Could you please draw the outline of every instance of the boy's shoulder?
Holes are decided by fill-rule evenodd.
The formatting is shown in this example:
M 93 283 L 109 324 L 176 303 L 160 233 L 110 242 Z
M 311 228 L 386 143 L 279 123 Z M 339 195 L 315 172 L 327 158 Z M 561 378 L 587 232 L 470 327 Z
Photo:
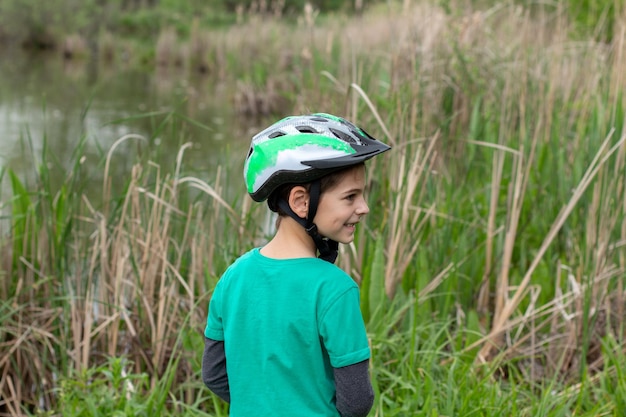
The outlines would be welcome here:
M 278 270 L 291 271 L 300 275 L 315 275 L 324 279 L 354 281 L 346 272 L 334 264 L 317 258 L 293 258 L 279 259 L 267 258 L 260 253 L 260 248 L 257 247 L 250 250 L 239 257 L 228 267 L 224 275 L 229 275 L 237 271 L 241 272 L 242 270 L 255 271 L 260 274 L 264 272 L 271 273 Z

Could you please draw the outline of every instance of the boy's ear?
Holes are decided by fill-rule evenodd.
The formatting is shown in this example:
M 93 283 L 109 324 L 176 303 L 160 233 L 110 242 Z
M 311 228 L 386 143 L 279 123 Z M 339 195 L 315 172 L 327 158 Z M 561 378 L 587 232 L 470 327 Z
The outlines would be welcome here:
M 305 187 L 301 186 L 296 186 L 291 189 L 289 196 L 289 203 L 290 207 L 294 213 L 303 219 L 307 217 L 308 212 L 309 198 L 309 194 Z

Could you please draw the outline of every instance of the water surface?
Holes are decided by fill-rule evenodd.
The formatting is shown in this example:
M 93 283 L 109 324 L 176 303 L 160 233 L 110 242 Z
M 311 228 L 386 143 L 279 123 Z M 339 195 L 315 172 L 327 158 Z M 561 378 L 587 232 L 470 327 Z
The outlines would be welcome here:
M 238 179 L 250 136 L 266 122 L 239 117 L 233 113 L 231 103 L 231 89 L 228 81 L 217 81 L 209 75 L 189 74 L 181 69 L 145 68 L 130 68 L 121 63 L 114 65 L 104 65 L 85 60 L 67 61 L 57 54 L 47 53 L 30 54 L 18 49 L 10 50 L 0 50 L 0 165 L 5 169 L 11 169 L 27 182 L 40 162 L 44 142 L 54 162 L 52 171 L 61 177 L 63 168 L 69 168 L 75 163 L 75 148 L 84 140 L 87 160 L 83 165 L 95 182 L 101 181 L 103 169 L 98 163 L 116 141 L 127 134 L 140 135 L 146 140 L 130 140 L 119 147 L 114 156 L 115 174 L 122 179 L 127 176 L 139 153 L 148 152 L 151 159 L 171 172 L 181 145 L 190 141 L 194 145 L 185 152 L 184 170 L 207 180 L 212 178 L 218 167 L 238 171 L 234 179 Z M 6 174 L 3 180 L 2 199 L 7 195 Z

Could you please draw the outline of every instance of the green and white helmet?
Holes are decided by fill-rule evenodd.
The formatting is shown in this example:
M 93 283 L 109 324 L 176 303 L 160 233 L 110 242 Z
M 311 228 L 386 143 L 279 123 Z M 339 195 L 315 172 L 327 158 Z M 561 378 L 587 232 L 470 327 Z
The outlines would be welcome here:
M 244 176 L 248 192 L 253 199 L 258 202 L 264 201 L 280 185 L 288 183 L 307 183 L 320 178 L 334 171 L 360 163 L 391 148 L 372 137 L 363 130 L 343 118 L 323 113 L 316 113 L 309 115 L 286 117 L 254 136 L 244 166 Z

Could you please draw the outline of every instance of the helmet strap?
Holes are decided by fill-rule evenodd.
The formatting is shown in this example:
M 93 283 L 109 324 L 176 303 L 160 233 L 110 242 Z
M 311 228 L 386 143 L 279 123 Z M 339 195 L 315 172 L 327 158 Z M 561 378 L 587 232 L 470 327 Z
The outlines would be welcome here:
M 314 180 L 311 184 L 309 191 L 309 207 L 306 219 L 301 218 L 293 212 L 287 201 L 280 199 L 278 204 L 282 210 L 304 227 L 313 240 L 319 253 L 319 258 L 328 262 L 334 263 L 338 254 L 338 242 L 324 237 L 318 232 L 317 227 L 313 222 L 319 203 L 321 192 L 321 185 L 320 180 Z

